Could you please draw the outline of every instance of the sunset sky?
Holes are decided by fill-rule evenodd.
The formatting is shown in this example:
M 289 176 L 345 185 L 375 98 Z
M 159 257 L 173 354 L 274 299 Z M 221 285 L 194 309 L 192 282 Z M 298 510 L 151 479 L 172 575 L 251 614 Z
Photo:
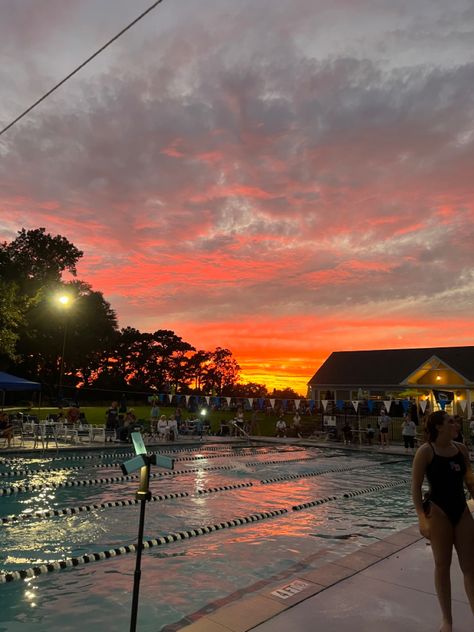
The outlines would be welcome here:
M 144 330 L 171 329 L 198 348 L 229 347 L 241 366 L 243 381 L 265 382 L 270 388 L 290 386 L 305 395 L 307 382 L 332 350 L 474 345 L 474 3 L 470 0 L 166 0 L 0 139 L 0 239 L 11 241 L 20 229 L 44 226 L 50 233 L 64 235 L 84 252 L 77 276 L 102 292 L 118 314 L 119 324 Z M 0 127 L 9 122 L 145 9 L 153 0 L 0 0 Z

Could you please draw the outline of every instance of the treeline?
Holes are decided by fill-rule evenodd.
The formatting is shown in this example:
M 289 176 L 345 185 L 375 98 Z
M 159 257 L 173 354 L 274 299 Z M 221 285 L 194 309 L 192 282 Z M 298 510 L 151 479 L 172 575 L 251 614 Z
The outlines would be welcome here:
M 0 368 L 26 378 L 42 382 L 44 390 L 56 393 L 60 382 L 65 387 L 82 387 L 109 390 L 132 391 L 187 392 L 244 397 L 265 397 L 270 395 L 265 385 L 252 383 L 242 384 L 239 380 L 240 368 L 229 349 L 217 347 L 213 351 L 198 349 L 170 330 L 164 329 L 147 334 L 129 326 L 119 330 L 115 312 L 100 291 L 94 291 L 89 284 L 77 279 L 77 263 L 83 255 L 66 237 L 48 235 L 43 227 L 32 230 L 22 229 L 13 241 L 0 244 Z M 271 392 L 274 397 L 298 397 L 292 389 Z M 75 279 L 64 283 L 62 274 L 68 271 Z

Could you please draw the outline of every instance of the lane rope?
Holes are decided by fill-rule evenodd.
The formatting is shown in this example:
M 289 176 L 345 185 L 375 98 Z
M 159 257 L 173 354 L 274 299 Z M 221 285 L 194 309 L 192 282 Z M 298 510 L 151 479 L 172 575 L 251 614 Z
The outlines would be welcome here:
M 35 519 L 44 519 L 52 517 L 59 517 L 73 515 L 98 509 L 104 509 L 137 505 L 138 501 L 135 499 L 131 500 L 122 500 L 97 503 L 75 507 L 18 514 L 2 517 L 0 519 L 0 526 L 23 521 Z M 252 482 L 229 485 L 225 485 L 217 487 L 197 490 L 196 495 L 202 495 L 254 486 Z M 153 502 L 193 496 L 188 492 L 183 491 L 152 496 L 150 500 Z
M 29 568 L 17 571 L 5 572 L 0 573 L 0 584 L 10 583 L 69 568 L 74 567 L 131 553 L 137 551 L 137 545 L 131 544 L 96 553 L 91 553 Z M 203 535 L 223 529 L 230 528 L 283 515 L 288 513 L 288 509 L 282 508 L 217 523 L 213 525 L 175 532 L 149 540 L 143 541 L 143 549 L 148 549 Z M 332 501 L 344 499 L 385 489 L 405 485 L 412 479 L 404 479 L 399 481 L 377 485 L 361 490 L 345 493 L 341 496 L 330 496 L 292 506 L 292 511 L 298 511 Z

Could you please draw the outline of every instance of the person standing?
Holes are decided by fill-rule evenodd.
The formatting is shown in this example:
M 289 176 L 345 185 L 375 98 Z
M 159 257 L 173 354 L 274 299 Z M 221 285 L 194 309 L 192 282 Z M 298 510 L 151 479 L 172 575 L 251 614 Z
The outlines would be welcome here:
M 157 431 L 157 423 L 160 416 L 160 408 L 159 408 L 157 400 L 155 400 L 152 405 L 150 412 L 150 428 L 151 434 L 155 434 Z
M 294 416 L 293 418 L 293 422 L 292 427 L 294 432 L 296 436 L 300 438 L 302 437 L 301 432 L 301 417 L 298 411 L 296 411 Z
M 110 406 L 106 411 L 106 421 L 105 428 L 107 433 L 108 430 L 109 435 L 106 434 L 106 441 L 108 435 L 111 441 L 115 438 L 119 438 L 116 436 L 119 426 L 119 406 L 117 401 L 113 401 Z M 112 433 L 116 433 L 114 437 Z
M 7 448 L 10 448 L 14 433 L 13 425 L 10 421 L 7 413 L 2 412 L 0 415 L 0 437 L 6 438 L 7 444 Z
M 410 448 L 413 452 L 415 447 L 416 428 L 416 424 L 408 417 L 403 420 L 402 426 L 402 436 L 404 443 L 405 449 L 407 453 Z
M 391 419 L 385 410 L 381 415 L 379 423 L 380 437 L 381 445 L 382 449 L 385 447 L 389 447 L 389 428 L 391 423 Z
M 474 498 L 474 476 L 466 447 L 453 441 L 456 431 L 454 419 L 447 412 L 440 410 L 430 414 L 426 424 L 427 441 L 419 448 L 414 458 L 412 476 L 412 496 L 419 523 L 420 534 L 430 540 L 435 564 L 435 586 L 442 614 L 442 624 L 439 632 L 452 632 L 452 614 L 450 570 L 453 546 L 456 550 L 463 575 L 465 590 L 474 616 L 474 522 L 466 501 L 464 486 L 465 484 L 470 494 Z M 422 486 L 425 476 L 428 480 L 430 489 L 424 501 L 422 495 Z

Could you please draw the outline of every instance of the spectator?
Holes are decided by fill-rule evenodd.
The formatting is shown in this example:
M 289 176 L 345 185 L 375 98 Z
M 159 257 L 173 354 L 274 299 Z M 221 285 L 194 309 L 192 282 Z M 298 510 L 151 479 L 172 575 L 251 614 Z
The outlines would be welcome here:
M 80 411 L 78 406 L 71 406 L 68 410 L 67 417 L 67 423 L 73 425 L 78 423 L 80 418 Z
M 166 418 L 166 416 L 162 414 L 157 424 L 157 427 L 158 439 L 166 440 L 168 435 L 168 426 Z
M 297 435 L 300 439 L 301 437 L 301 417 L 298 411 L 296 411 L 293 420 L 292 428 L 295 434 L 296 437 Z
M 345 445 L 351 444 L 352 442 L 353 435 L 353 431 L 352 427 L 348 421 L 346 420 L 343 427 L 342 426 L 343 441 Z
M 160 416 L 160 409 L 158 405 L 157 401 L 154 401 L 151 408 L 150 413 L 150 428 L 152 433 L 154 433 L 156 429 L 157 423 Z
M 371 445 L 372 447 L 375 434 L 375 430 L 371 425 L 370 423 L 367 423 L 366 430 L 366 434 L 367 442 L 370 447 Z
M 114 439 L 111 434 L 113 432 L 117 433 L 119 426 L 119 410 L 117 401 L 113 401 L 110 407 L 106 411 L 106 421 L 105 428 L 109 433 L 110 440 Z M 106 438 L 107 440 L 107 433 Z
M 277 420 L 276 425 L 276 437 L 286 437 L 286 423 L 282 416 Z
M 416 426 L 414 422 L 407 416 L 402 423 L 402 435 L 406 453 L 410 448 L 413 452 L 415 447 Z
M 0 413 L 0 437 L 6 438 L 7 442 L 7 448 L 11 448 L 11 443 L 13 436 L 14 431 L 12 423 L 10 421 L 7 413 Z
M 391 423 L 391 419 L 385 410 L 379 418 L 379 425 L 381 446 L 383 450 L 383 448 L 389 447 L 389 428 Z

